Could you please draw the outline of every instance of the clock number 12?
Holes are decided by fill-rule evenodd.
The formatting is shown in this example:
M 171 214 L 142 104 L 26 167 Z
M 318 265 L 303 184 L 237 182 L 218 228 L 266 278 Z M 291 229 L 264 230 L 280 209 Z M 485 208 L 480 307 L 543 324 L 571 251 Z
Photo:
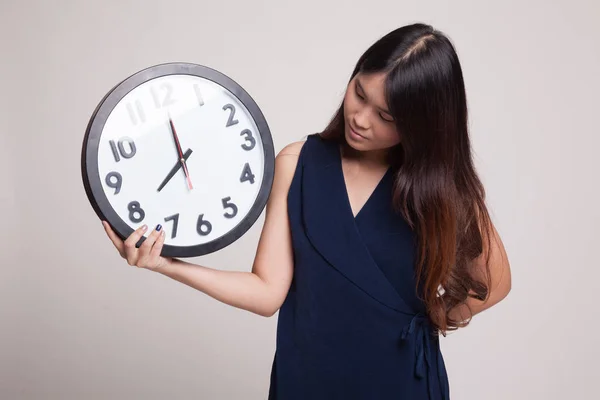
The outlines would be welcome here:
M 170 83 L 166 82 L 160 85 L 159 88 L 152 86 L 150 90 L 155 107 L 159 109 L 170 106 L 176 103 L 176 99 L 173 99 L 173 87 Z M 127 103 L 126 107 L 131 121 L 133 125 L 146 122 L 146 114 L 142 103 L 140 99 L 135 100 Z M 161 100 L 160 92 L 166 92 Z
M 172 98 L 173 90 L 173 86 L 169 83 L 164 83 L 160 85 L 160 88 L 166 92 L 162 102 L 160 101 L 157 87 L 151 87 L 151 92 L 155 106 L 158 109 L 172 105 L 176 102 Z

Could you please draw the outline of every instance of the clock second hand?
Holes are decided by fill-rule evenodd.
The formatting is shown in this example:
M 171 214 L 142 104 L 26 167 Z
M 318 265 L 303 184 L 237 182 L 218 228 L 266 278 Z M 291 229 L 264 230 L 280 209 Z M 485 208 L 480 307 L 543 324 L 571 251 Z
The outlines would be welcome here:
M 183 154 L 177 134 L 170 114 L 168 115 L 171 130 L 176 146 L 180 162 L 183 168 L 189 190 L 193 189 L 192 183 L 189 174 L 185 158 Z

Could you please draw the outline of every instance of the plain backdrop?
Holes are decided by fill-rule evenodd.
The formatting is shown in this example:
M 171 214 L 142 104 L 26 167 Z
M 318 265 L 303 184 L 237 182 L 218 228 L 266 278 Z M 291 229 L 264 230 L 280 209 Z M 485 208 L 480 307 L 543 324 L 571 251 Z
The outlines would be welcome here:
M 266 399 L 275 344 L 277 317 L 265 318 L 226 305 L 162 275 L 128 266 L 109 242 L 85 195 L 80 172 L 81 146 L 88 118 L 105 93 L 121 80 L 139 70 L 162 62 L 185 61 L 210 66 L 230 76 L 245 88 L 260 106 L 271 128 L 276 150 L 323 128 L 340 103 L 351 72 L 359 56 L 375 40 L 399 26 L 421 21 L 431 24 L 451 37 L 461 60 L 468 97 L 471 133 L 477 167 L 487 189 L 489 206 L 508 253 L 513 273 L 513 290 L 505 301 L 476 317 L 469 327 L 441 339 L 454 400 L 554 399 L 599 399 L 600 372 L 599 313 L 597 303 L 600 178 L 598 125 L 600 80 L 600 7 L 596 1 L 362 1 L 202 1 L 198 0 L 0 1 L 0 214 L 0 399 Z M 189 260 L 213 268 L 250 271 L 265 213 L 245 235 L 224 250 Z

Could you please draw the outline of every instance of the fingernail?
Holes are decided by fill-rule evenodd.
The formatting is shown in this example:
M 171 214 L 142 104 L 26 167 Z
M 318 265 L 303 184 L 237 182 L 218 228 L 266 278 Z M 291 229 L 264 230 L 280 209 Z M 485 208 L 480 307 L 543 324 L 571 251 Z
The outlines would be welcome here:
M 160 231 L 162 227 L 161 224 L 159 224 L 156 226 L 156 230 L 159 231 Z
M 142 228 L 142 231 L 146 231 L 147 227 L 148 226 L 144 224 L 141 228 Z

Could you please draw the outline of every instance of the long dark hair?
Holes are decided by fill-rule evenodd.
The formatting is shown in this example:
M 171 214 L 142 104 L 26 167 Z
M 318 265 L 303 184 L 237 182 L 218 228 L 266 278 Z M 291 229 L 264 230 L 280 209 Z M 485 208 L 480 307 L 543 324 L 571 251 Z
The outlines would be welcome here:
M 395 176 L 393 202 L 396 209 L 416 233 L 418 244 L 416 270 L 417 292 L 425 304 L 431 320 L 442 334 L 468 324 L 472 315 L 463 320 L 453 317 L 449 310 L 465 304 L 470 296 L 484 301 L 489 296 L 490 276 L 488 251 L 483 270 L 474 268 L 473 260 L 482 255 L 484 240 L 489 250 L 490 234 L 490 218 L 485 202 L 485 190 L 474 168 L 468 131 L 466 95 L 461 67 L 454 46 L 443 33 L 426 24 L 418 23 L 396 29 L 378 40 L 360 57 L 350 79 L 359 74 L 386 73 L 385 87 L 387 103 L 402 141 L 389 150 L 389 161 Z M 343 103 L 320 136 L 345 142 Z

